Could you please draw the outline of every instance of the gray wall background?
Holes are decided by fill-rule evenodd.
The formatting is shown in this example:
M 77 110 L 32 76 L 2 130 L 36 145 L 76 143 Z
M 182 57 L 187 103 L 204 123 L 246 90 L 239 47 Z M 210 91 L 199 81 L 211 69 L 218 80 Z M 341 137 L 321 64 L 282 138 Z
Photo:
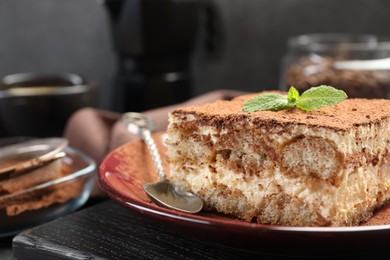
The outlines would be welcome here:
M 237 89 L 249 91 L 258 91 L 264 89 L 273 89 L 278 87 L 280 61 L 286 50 L 286 39 L 297 34 L 320 32 L 337 32 L 368 33 L 382 35 L 390 35 L 390 1 L 386 0 L 214 0 L 221 10 L 225 39 L 221 55 L 216 59 L 212 60 L 205 58 L 202 48 L 198 47 L 193 58 L 192 67 L 194 78 L 194 95 L 217 89 Z M 94 0 L 0 0 L 0 76 L 20 72 L 73 72 L 78 73 L 99 84 L 99 108 L 111 109 L 113 92 L 115 88 L 113 81 L 116 69 L 116 57 L 112 46 L 108 16 L 103 6 Z

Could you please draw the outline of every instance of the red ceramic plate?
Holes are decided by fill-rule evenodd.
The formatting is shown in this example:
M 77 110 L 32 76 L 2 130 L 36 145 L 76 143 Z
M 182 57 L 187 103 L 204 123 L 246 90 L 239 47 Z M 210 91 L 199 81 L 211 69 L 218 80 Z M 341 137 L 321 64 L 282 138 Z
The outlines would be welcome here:
M 101 187 L 111 198 L 124 206 L 168 227 L 192 236 L 212 241 L 223 245 L 232 246 L 240 249 L 253 250 L 264 252 L 276 252 L 281 253 L 285 251 L 290 253 L 315 252 L 356 252 L 356 250 L 369 250 L 388 245 L 387 240 L 390 236 L 390 206 L 385 207 L 372 218 L 365 226 L 349 227 L 292 227 L 249 223 L 211 212 L 202 212 L 196 215 L 163 208 L 152 203 L 143 190 L 143 183 L 157 181 L 156 173 L 147 149 L 141 140 L 135 140 L 120 147 L 110 153 L 101 163 L 98 180 Z M 155 133 L 154 138 L 161 153 L 164 157 L 163 133 Z M 166 172 L 168 168 L 165 163 Z

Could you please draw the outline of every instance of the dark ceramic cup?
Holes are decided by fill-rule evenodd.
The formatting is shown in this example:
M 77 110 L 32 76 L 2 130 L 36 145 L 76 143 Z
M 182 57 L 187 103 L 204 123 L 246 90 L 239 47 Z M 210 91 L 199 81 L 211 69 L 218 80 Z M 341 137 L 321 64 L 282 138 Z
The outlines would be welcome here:
M 96 106 L 96 85 L 87 82 L 83 77 L 72 73 L 50 74 L 24 73 L 19 73 L 3 77 L 0 88 L 0 133 L 3 137 L 16 136 L 48 137 L 51 136 L 61 136 L 67 121 L 72 114 L 77 110 L 83 107 L 92 106 Z

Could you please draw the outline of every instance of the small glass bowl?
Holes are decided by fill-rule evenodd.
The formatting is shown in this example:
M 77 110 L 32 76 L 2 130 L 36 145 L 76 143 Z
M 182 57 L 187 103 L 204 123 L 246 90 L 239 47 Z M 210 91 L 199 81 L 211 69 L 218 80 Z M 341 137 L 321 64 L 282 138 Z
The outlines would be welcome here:
M 390 98 L 390 38 L 371 35 L 362 35 L 325 33 L 323 34 L 309 34 L 292 37 L 288 40 L 287 51 L 282 62 L 279 89 L 285 92 L 292 85 L 301 92 L 311 87 L 322 85 L 330 85 L 338 89 L 342 89 L 352 98 Z
M 66 156 L 57 160 L 61 160 L 61 169 L 64 173 L 60 177 L 31 187 L 6 194 L 0 194 L 0 237 L 8 237 L 16 234 L 28 228 L 36 226 L 72 212 L 78 209 L 86 203 L 92 190 L 95 181 L 96 163 L 89 157 L 83 153 L 71 147 L 66 147 L 64 150 Z

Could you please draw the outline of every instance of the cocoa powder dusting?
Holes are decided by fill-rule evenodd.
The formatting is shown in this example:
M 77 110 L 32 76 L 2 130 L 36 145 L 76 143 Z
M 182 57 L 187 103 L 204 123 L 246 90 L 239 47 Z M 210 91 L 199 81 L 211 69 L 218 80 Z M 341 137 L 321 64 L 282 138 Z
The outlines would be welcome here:
M 82 188 L 83 180 L 77 180 L 70 183 L 60 184 L 18 196 L 13 196 L 10 198 L 0 198 L 0 209 L 4 208 L 5 211 L 8 216 L 14 216 L 30 210 L 35 210 L 47 207 L 55 203 L 64 203 L 69 200 L 78 197 Z M 16 178 L 0 184 L 3 193 L 11 194 L 16 191 L 25 189 L 27 183 L 36 185 L 36 172 L 31 172 L 33 173 L 23 175 Z M 76 170 L 69 165 L 60 162 L 59 166 L 51 176 L 52 180 L 60 178 L 72 173 Z M 43 181 L 50 181 L 46 179 Z M 41 174 L 43 172 L 37 172 Z
M 376 212 L 374 214 L 370 219 L 360 225 L 364 226 L 381 225 L 386 225 L 390 224 L 390 202 L 382 207 Z
M 197 118 L 196 124 L 202 124 L 209 125 L 220 121 L 233 120 L 237 119 L 241 117 L 252 118 L 253 123 L 265 126 L 277 124 L 281 125 L 296 124 L 300 124 L 312 127 L 318 127 L 329 128 L 338 131 L 347 131 L 357 126 L 374 124 L 378 124 L 390 118 L 390 99 L 377 99 L 349 98 L 333 106 L 328 106 L 309 112 L 303 111 L 299 109 L 272 111 L 243 112 L 242 107 L 245 102 L 259 94 L 269 92 L 265 91 L 260 93 L 244 95 L 229 101 L 220 100 L 209 104 L 189 107 L 179 108 L 172 112 L 175 116 L 184 115 L 190 113 Z M 190 124 L 195 121 L 189 121 L 186 123 Z M 287 94 L 282 92 L 272 91 L 278 93 Z M 371 117 L 366 117 L 367 114 Z

